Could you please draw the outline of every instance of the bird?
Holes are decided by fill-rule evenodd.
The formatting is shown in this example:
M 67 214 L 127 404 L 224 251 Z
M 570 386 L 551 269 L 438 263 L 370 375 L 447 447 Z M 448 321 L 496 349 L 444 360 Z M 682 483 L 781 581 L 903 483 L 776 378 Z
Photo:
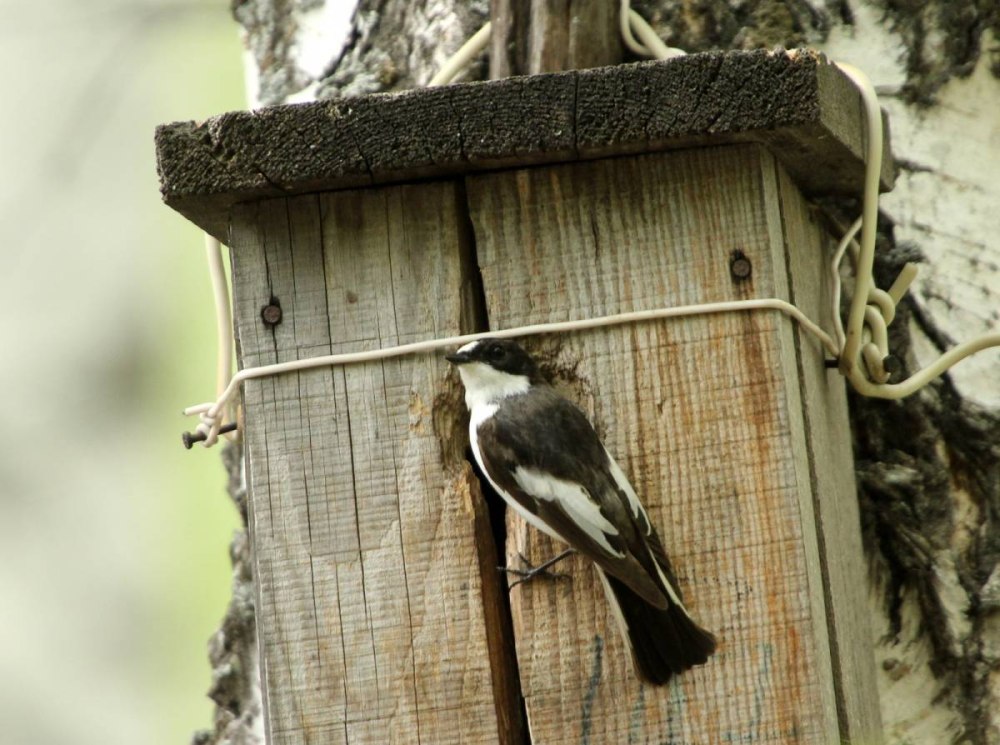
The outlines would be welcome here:
M 608 451 L 583 411 L 545 381 L 535 360 L 511 339 L 481 338 L 444 357 L 457 368 L 465 390 L 465 401 L 470 413 L 469 441 L 476 464 L 492 488 L 529 524 L 592 560 L 639 677 L 658 686 L 696 665 L 704 664 L 716 649 L 716 638 L 696 623 L 685 606 L 673 569 L 653 524 L 623 470 Z

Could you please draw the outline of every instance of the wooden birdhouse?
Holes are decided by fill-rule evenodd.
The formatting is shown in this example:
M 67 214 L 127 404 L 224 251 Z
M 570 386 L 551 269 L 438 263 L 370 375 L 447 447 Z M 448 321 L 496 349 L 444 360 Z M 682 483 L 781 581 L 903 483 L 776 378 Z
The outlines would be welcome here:
M 260 378 L 244 384 L 245 442 L 266 729 L 269 743 L 594 743 L 875 743 L 881 735 L 844 384 L 813 339 L 779 312 L 747 310 L 525 338 L 556 385 L 588 413 L 654 518 L 693 614 L 720 639 L 712 660 L 660 687 L 639 683 L 588 560 L 575 556 L 560 567 L 570 578 L 529 582 L 508 593 L 497 565 L 552 557 L 560 548 L 521 520 L 494 507 L 467 456 L 467 420 L 458 379 L 440 355 L 422 354 Z M 864 125 L 859 93 L 837 69 L 813 53 L 733 52 L 241 112 L 159 128 L 156 141 L 165 202 L 230 247 L 239 365 L 246 367 L 481 331 L 694 303 L 777 297 L 828 325 L 830 241 L 809 198 L 862 192 Z M 280 323 L 265 322 L 261 310 L 279 304 Z M 892 186 L 892 165 L 885 165 L 883 188 Z

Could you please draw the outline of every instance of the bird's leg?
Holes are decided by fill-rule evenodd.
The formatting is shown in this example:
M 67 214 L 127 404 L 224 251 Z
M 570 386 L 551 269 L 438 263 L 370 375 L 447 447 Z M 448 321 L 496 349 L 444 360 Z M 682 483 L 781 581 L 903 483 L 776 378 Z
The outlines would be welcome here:
M 541 576 L 554 579 L 567 577 L 569 575 L 547 571 L 554 565 L 572 554 L 576 553 L 576 549 L 570 548 L 536 567 L 532 567 L 529 561 L 521 554 L 518 555 L 529 569 L 516 569 L 508 567 L 497 567 L 502 572 L 515 575 L 520 577 L 508 586 L 508 591 L 512 590 L 517 585 L 535 578 Z

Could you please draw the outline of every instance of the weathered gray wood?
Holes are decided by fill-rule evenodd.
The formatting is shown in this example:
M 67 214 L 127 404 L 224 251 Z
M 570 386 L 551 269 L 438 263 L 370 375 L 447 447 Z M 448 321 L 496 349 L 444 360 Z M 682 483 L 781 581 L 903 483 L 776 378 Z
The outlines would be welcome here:
M 618 18 L 618 3 L 604 0 L 491 0 L 491 20 L 493 31 L 491 36 L 490 79 L 498 79 L 515 75 L 530 75 L 616 64 L 622 60 L 622 46 Z
M 441 395 L 446 365 L 434 355 L 333 369 L 322 368 L 248 382 L 244 391 L 250 520 L 258 594 L 258 621 L 268 743 L 515 742 L 518 727 L 516 692 L 507 679 L 496 578 L 477 545 L 493 546 L 485 508 L 472 472 L 452 444 L 461 406 L 457 384 Z M 468 330 L 468 259 L 455 184 L 440 183 L 262 201 L 238 207 L 233 218 L 234 293 L 241 366 L 252 366 L 346 350 L 367 349 Z M 282 304 L 283 320 L 272 329 L 265 326 L 258 311 L 273 298 Z
M 544 0 L 548 11 L 567 31 L 567 50 L 564 57 L 556 55 L 556 63 L 560 58 L 564 60 L 560 69 L 584 69 L 620 63 L 623 58 L 623 46 L 619 22 L 619 3 L 600 0 Z M 557 68 L 546 61 L 547 44 L 539 49 L 538 73 Z M 565 9 L 557 13 L 553 12 L 553 8 L 561 5 Z M 537 39 L 540 31 L 536 29 L 533 33 Z
M 878 696 L 870 694 L 877 689 L 875 677 L 875 643 L 868 615 L 866 569 L 861 541 L 860 523 L 844 381 L 836 370 L 825 370 L 822 351 L 802 328 L 795 327 L 796 351 L 814 500 L 830 638 L 833 649 L 832 659 L 842 740 L 852 743 L 881 743 L 882 727 Z M 783 233 L 786 246 L 791 300 L 804 312 L 830 329 L 832 316 L 829 259 L 833 252 L 832 240 L 820 229 L 815 216 L 785 172 L 779 168 L 776 175 Z
M 529 6 L 524 0 L 490 0 L 490 12 L 491 32 L 489 52 L 489 79 L 497 80 L 524 73 L 527 68 L 527 60 L 528 52 L 526 40 L 529 15 L 526 11 Z
M 842 560 L 836 534 L 855 531 L 849 546 L 858 548 L 856 519 L 834 524 L 823 505 L 817 530 L 816 504 L 837 482 L 836 467 L 851 468 L 843 446 L 827 440 L 842 431 L 846 415 L 842 396 L 830 395 L 830 433 L 809 426 L 799 370 L 822 364 L 819 354 L 797 356 L 797 336 L 790 322 L 774 313 L 754 312 L 640 324 L 531 340 L 559 384 L 593 416 L 611 451 L 619 458 L 658 525 L 694 614 L 721 639 L 718 656 L 663 689 L 638 683 L 594 575 L 581 557 L 566 564 L 572 581 L 538 582 L 515 589 L 511 597 L 521 677 L 533 742 L 834 742 L 843 736 L 878 735 L 877 722 L 838 723 L 838 711 L 852 717 L 877 697 L 870 674 L 859 675 L 846 693 L 842 677 L 874 664 L 864 652 L 844 649 L 846 619 L 857 616 L 858 608 L 837 611 L 839 620 L 827 628 L 827 604 L 857 603 L 857 591 L 846 592 L 842 581 L 858 568 Z M 781 200 L 782 177 L 770 153 L 753 145 L 623 158 L 470 177 L 468 192 L 490 322 L 495 328 L 653 307 L 749 297 L 789 297 L 788 254 L 804 247 L 785 243 L 801 236 L 782 223 L 804 218 L 802 201 Z M 551 541 L 509 515 L 508 561 L 520 551 L 538 562 L 558 550 Z M 738 284 L 729 274 L 730 253 L 738 248 L 753 262 L 752 279 Z M 837 463 L 816 464 L 833 453 Z M 850 500 L 851 492 L 830 499 Z
M 162 195 L 168 204 L 217 237 L 227 240 L 229 210 L 237 203 L 258 198 L 403 181 L 426 177 L 701 145 L 751 141 L 766 143 L 805 192 L 858 193 L 863 167 L 860 98 L 841 73 L 816 54 L 755 51 L 696 54 L 671 60 L 517 78 L 227 114 L 200 123 L 184 122 L 158 128 L 156 139 Z M 891 159 L 887 159 L 881 182 L 888 188 L 893 178 Z

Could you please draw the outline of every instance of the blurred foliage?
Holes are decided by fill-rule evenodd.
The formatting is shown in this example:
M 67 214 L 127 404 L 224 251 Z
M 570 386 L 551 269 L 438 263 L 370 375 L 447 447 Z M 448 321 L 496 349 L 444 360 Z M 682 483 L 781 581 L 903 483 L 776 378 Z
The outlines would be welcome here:
M 6 743 L 182 743 L 211 721 L 206 643 L 223 614 L 230 594 L 228 543 L 240 520 L 226 495 L 219 451 L 183 451 L 179 433 L 190 426 L 179 410 L 214 396 L 215 323 L 200 231 L 159 203 L 152 137 L 156 123 L 197 118 L 244 106 L 239 27 L 230 19 L 227 0 L 192 2 L 0 2 L 0 62 L 12 77 L 0 133 L 0 160 L 9 176 L 0 185 L 0 283 L 6 307 L 0 342 L 7 362 L 0 366 L 0 590 L 0 714 Z

